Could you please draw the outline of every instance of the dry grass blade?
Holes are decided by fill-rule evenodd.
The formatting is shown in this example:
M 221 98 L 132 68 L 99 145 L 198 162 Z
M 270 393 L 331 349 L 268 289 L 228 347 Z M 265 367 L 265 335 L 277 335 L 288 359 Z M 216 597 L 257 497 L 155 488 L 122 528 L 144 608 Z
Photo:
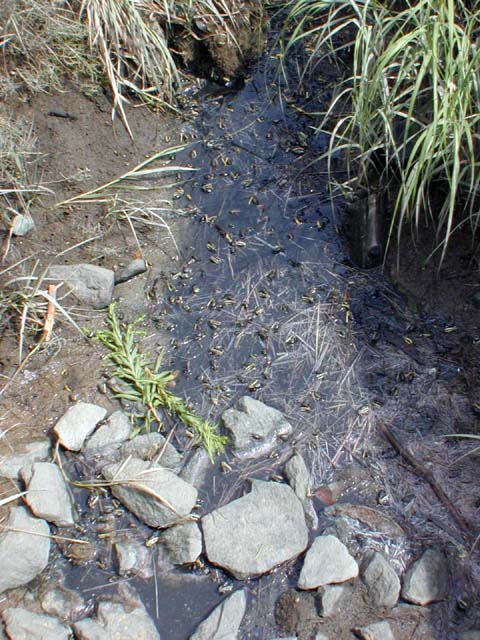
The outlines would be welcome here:
M 99 50 L 114 97 L 112 119 L 117 109 L 131 137 L 133 138 L 124 109 L 125 92 L 135 93 L 145 101 L 159 100 L 165 104 L 171 104 L 181 83 L 180 76 L 172 54 L 168 46 L 166 34 L 158 18 L 159 6 L 156 2 L 133 2 L 129 0 L 84 0 L 81 9 L 81 14 L 86 16 L 92 50 Z
M 126 188 L 134 190 L 139 187 L 130 183 L 136 181 L 150 179 L 164 175 L 183 171 L 187 172 L 196 170 L 190 167 L 180 166 L 164 165 L 160 167 L 150 166 L 156 162 L 183 150 L 186 146 L 177 146 L 159 152 L 148 158 L 124 174 L 94 189 L 56 204 L 56 206 L 61 207 L 70 204 L 79 203 L 100 202 L 98 201 L 109 202 L 112 200 L 112 191 L 122 188 Z M 143 189 L 151 190 L 151 185 Z

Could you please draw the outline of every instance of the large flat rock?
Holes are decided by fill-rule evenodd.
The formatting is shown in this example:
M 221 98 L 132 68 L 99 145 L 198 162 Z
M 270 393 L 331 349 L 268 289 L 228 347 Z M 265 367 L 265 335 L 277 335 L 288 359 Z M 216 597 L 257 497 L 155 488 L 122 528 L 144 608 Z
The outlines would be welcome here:
M 121 462 L 108 465 L 102 469 L 102 473 L 107 481 L 112 482 L 111 491 L 124 505 L 142 521 L 152 527 L 164 528 L 181 520 L 191 512 L 197 500 L 197 490 L 191 485 L 184 481 L 171 471 L 162 467 L 154 466 L 149 462 L 133 457 Z
M 38 462 L 22 470 L 21 474 L 28 490 L 25 500 L 33 513 L 38 517 L 42 518 L 59 526 L 71 526 L 74 522 L 71 501 L 64 478 L 56 464 L 47 462 Z
M 238 637 L 238 631 L 244 615 L 246 607 L 246 596 L 244 590 L 238 590 L 221 602 L 205 620 L 201 622 L 192 636 L 190 636 L 190 640 L 236 640 Z
M 89 403 L 79 402 L 69 408 L 65 414 L 58 420 L 54 428 L 56 434 L 61 445 L 65 448 L 72 451 L 80 451 L 86 438 L 93 432 L 96 426 L 106 415 L 107 411 L 102 407 Z
M 306 555 L 297 586 L 301 589 L 313 589 L 325 585 L 344 582 L 358 575 L 359 569 L 355 560 L 350 554 L 344 544 L 333 535 L 323 535 L 316 538 Z
M 0 593 L 8 589 L 25 585 L 35 578 L 47 566 L 50 548 L 49 527 L 46 522 L 30 515 L 25 507 L 15 507 L 11 509 L 5 532 L 0 535 Z
M 226 569 L 238 579 L 242 579 L 267 572 L 277 565 L 294 558 L 304 550 L 308 543 L 308 531 L 301 502 L 289 486 L 273 482 L 254 480 L 250 493 L 204 516 L 201 520 L 207 556 L 212 563 Z
M 238 402 L 237 409 L 231 408 L 225 411 L 222 416 L 223 423 L 229 435 L 233 452 L 238 456 L 248 458 L 268 454 L 275 446 L 280 438 L 286 437 L 292 433 L 292 427 L 280 411 L 248 396 L 243 396 Z
M 25 609 L 18 607 L 5 609 L 2 614 L 8 637 L 14 640 L 67 640 L 72 636 L 69 628 L 61 623 L 57 618 L 47 615 L 34 613 Z
M 74 624 L 75 637 L 79 640 L 160 640 L 160 636 L 152 620 L 145 609 L 141 604 L 134 606 L 128 606 L 111 602 L 101 602 L 98 606 L 96 619 L 88 618 Z

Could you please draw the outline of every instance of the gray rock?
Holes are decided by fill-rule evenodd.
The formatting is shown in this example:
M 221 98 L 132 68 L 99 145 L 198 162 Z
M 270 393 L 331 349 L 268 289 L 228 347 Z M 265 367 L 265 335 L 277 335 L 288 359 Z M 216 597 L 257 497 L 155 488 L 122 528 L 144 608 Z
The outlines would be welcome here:
M 308 469 L 302 456 L 297 453 L 287 462 L 284 469 L 285 475 L 290 485 L 299 499 L 303 502 L 307 497 L 310 480 L 310 475 Z
M 286 463 L 284 470 L 285 475 L 290 485 L 295 492 L 297 496 L 302 502 L 304 509 L 307 523 L 309 528 L 316 529 L 318 526 L 318 517 L 311 500 L 308 496 L 310 481 L 310 474 L 302 456 L 297 453 Z
M 142 521 L 152 527 L 162 528 L 178 522 L 190 513 L 196 502 L 198 492 L 195 488 L 182 480 L 172 472 L 162 467 L 152 466 L 150 462 L 131 457 L 125 461 L 105 466 L 102 471 L 105 478 L 109 482 L 115 480 L 111 487 L 111 491 L 124 505 Z
M 140 259 L 135 259 L 130 262 L 124 267 L 119 269 L 115 273 L 115 277 L 114 281 L 116 285 L 123 283 L 133 278 L 138 275 L 140 275 L 147 271 L 147 265 L 144 259 L 138 258 Z
M 79 301 L 93 306 L 98 309 L 106 307 L 111 303 L 113 295 L 114 285 L 114 271 L 94 265 L 86 264 L 74 264 L 72 265 L 58 265 L 52 266 L 48 269 L 47 276 L 48 280 L 57 282 L 64 281 L 69 288 Z
M 117 566 L 118 574 L 122 576 L 127 575 L 134 576 L 138 576 L 145 579 L 152 577 L 153 573 L 152 555 L 147 547 L 138 541 L 132 540 L 122 542 L 118 542 L 114 544 L 114 550 Z
M 297 586 L 301 589 L 311 589 L 329 584 L 344 582 L 358 575 L 358 566 L 354 558 L 352 557 L 343 543 L 334 536 L 329 535 L 316 537 L 306 555 Z
M 12 235 L 20 237 L 24 236 L 34 229 L 35 225 L 34 221 L 31 215 L 29 213 L 25 214 L 17 214 L 13 220 L 11 227 L 11 231 Z
M 103 425 L 99 426 L 87 441 L 83 447 L 83 452 L 87 455 L 93 455 L 106 448 L 118 448 L 124 442 L 129 439 L 132 433 L 133 429 L 132 423 L 126 414 L 119 410 L 110 415 Z
M 277 443 L 278 438 L 286 437 L 292 433 L 292 427 L 280 411 L 248 396 L 243 396 L 238 403 L 238 409 L 227 409 L 222 416 L 223 424 L 228 432 L 234 453 L 240 457 L 256 457 L 267 454 L 274 448 Z
M 0 592 L 27 584 L 43 571 L 48 562 L 50 548 L 49 527 L 46 522 L 30 515 L 25 507 L 12 507 L 6 528 L 11 529 L 0 535 Z
M 111 602 L 101 602 L 98 606 L 96 619 L 88 618 L 73 624 L 76 640 L 126 640 L 132 638 L 136 640 L 160 640 L 160 636 L 153 622 L 143 606 L 139 603 L 135 606 L 129 606 Z
M 314 640 L 329 640 L 327 636 L 324 634 L 320 632 L 317 632 Z
M 386 607 L 391 608 L 395 606 L 398 600 L 401 586 L 399 578 L 388 561 L 381 553 L 375 552 L 365 565 L 362 571 L 362 576 L 364 581 L 368 588 L 369 597 L 374 607 Z
M 71 526 L 74 522 L 71 500 L 64 478 L 56 464 L 47 462 L 37 462 L 32 465 L 21 470 L 21 476 L 27 487 L 28 493 L 24 498 L 33 513 L 38 517 L 60 526 Z
M 41 595 L 40 603 L 43 610 L 48 614 L 55 616 L 61 620 L 70 622 L 77 618 L 80 613 L 84 610 L 85 603 L 82 597 L 75 591 L 74 591 L 61 586 L 48 589 Z
M 198 448 L 190 452 L 188 459 L 181 470 L 179 474 L 182 479 L 196 487 L 198 489 L 200 489 L 204 483 L 207 472 L 211 467 L 211 463 L 207 453 L 203 447 Z
M 480 640 L 480 630 L 469 630 L 471 631 L 467 631 L 459 633 L 458 640 Z
M 155 463 L 164 467 L 171 469 L 175 469 L 180 466 L 182 459 L 181 455 L 170 442 L 165 443 L 166 438 L 161 434 L 157 432 L 136 436 L 134 439 L 124 444 L 120 448 L 120 452 L 123 457 L 131 456 L 145 460 L 155 460 Z
M 238 579 L 265 573 L 277 565 L 295 557 L 305 549 L 308 543 L 308 533 L 302 505 L 289 486 L 277 483 L 254 480 L 250 493 L 203 517 L 201 522 L 208 559 L 214 564 L 218 565 L 232 573 Z
M 395 638 L 388 622 L 384 621 L 373 623 L 360 628 L 355 629 L 355 633 L 363 640 L 395 640 Z
M 8 636 L 13 640 L 68 640 L 70 637 L 70 629 L 62 624 L 57 618 L 47 615 L 34 613 L 22 608 L 8 608 L 3 611 L 2 615 Z
M 190 636 L 190 640 L 236 640 L 238 637 L 238 631 L 244 615 L 246 607 L 246 596 L 244 590 L 237 590 L 218 605 L 206 619 L 200 623 L 195 632 Z
M 65 448 L 72 451 L 80 451 L 86 438 L 93 432 L 96 426 L 105 416 L 107 412 L 105 408 L 89 403 L 79 402 L 68 409 L 66 413 L 59 419 L 55 426 L 54 430 L 61 445 Z
M 404 578 L 402 592 L 402 597 L 407 601 L 414 604 L 425 605 L 445 599 L 448 593 L 448 571 L 446 559 L 442 552 L 434 549 L 428 549 L 423 554 L 408 570 Z
M 202 538 L 200 530 L 198 526 L 194 521 L 189 523 L 181 524 L 171 527 L 161 534 L 159 541 L 159 554 L 162 559 L 169 561 L 176 565 L 191 564 L 195 562 L 202 552 Z
M 322 617 L 331 617 L 336 615 L 339 613 L 341 604 L 344 599 L 348 589 L 343 585 L 327 585 L 318 589 L 317 604 L 318 613 Z
M 50 457 L 51 449 L 50 440 L 43 440 L 41 441 L 35 441 L 26 445 L 24 453 L 3 457 L 0 461 L 0 476 L 13 479 L 19 479 L 19 475 L 21 468 L 33 463 L 33 462 L 44 461 Z

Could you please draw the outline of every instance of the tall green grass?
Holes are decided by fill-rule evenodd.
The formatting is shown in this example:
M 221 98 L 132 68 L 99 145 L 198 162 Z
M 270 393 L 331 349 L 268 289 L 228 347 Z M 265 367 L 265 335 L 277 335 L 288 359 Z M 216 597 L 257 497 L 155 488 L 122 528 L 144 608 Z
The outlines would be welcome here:
M 393 2 L 374 0 L 294 0 L 290 4 L 286 27 L 292 30 L 286 53 L 295 45 L 305 43 L 310 53 L 307 71 L 332 54 L 351 53 L 346 76 L 340 83 L 320 128 L 330 130 L 330 155 L 339 150 L 345 151 L 349 175 L 343 186 L 349 190 L 357 186 L 368 187 L 371 180 L 379 179 L 385 184 L 395 180 L 397 196 L 395 200 L 391 233 L 396 227 L 399 239 L 406 222 L 416 229 L 429 223 L 434 227 L 437 247 L 443 259 L 453 232 L 464 224 L 470 224 L 473 237 L 478 229 L 480 102 L 480 20 L 478 0 L 408 0 Z

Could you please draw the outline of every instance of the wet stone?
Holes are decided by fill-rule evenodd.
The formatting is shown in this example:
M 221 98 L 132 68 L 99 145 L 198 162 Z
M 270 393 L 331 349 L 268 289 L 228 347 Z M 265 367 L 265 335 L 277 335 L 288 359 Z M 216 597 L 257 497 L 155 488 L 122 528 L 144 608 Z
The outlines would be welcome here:
M 105 416 L 107 412 L 105 408 L 89 403 L 79 402 L 68 409 L 66 413 L 59 419 L 55 426 L 54 430 L 61 445 L 66 449 L 73 451 L 80 451 L 86 438 L 93 432 L 96 426 Z
M 340 611 L 340 607 L 347 593 L 347 588 L 343 585 L 328 585 L 319 588 L 317 594 L 317 608 L 318 612 L 321 617 L 331 617 L 337 615 Z
M 392 630 L 388 622 L 384 621 L 374 623 L 355 629 L 355 633 L 363 640 L 395 640 Z
M 121 640 L 129 638 L 135 638 L 135 640 L 160 640 L 160 636 L 153 622 L 144 607 L 139 603 L 135 606 L 128 606 L 111 602 L 101 602 L 97 609 L 97 615 L 95 619 L 89 618 L 79 621 L 73 625 L 75 636 L 78 640 Z
M 244 590 L 238 590 L 221 602 L 205 620 L 201 622 L 194 633 L 190 636 L 190 640 L 236 640 L 238 637 L 238 631 L 244 615 L 246 607 L 246 596 Z
M 155 432 L 138 436 L 121 446 L 120 452 L 123 457 L 132 456 L 148 461 L 155 460 L 156 464 L 171 469 L 177 469 L 180 465 L 182 461 L 182 456 L 169 441 L 165 444 L 166 439 L 162 434 Z M 162 453 L 162 455 L 158 457 Z
M 202 536 L 199 527 L 195 522 L 176 525 L 168 529 L 160 536 L 158 548 L 160 558 L 171 562 L 176 565 L 193 564 L 198 558 L 202 552 Z
M 311 624 L 313 620 L 317 619 L 317 611 L 315 599 L 312 593 L 300 592 L 294 589 L 289 589 L 281 594 L 276 603 L 274 611 L 275 621 L 279 629 L 283 632 L 288 634 L 295 633 L 303 635 L 306 630 L 311 628 Z
M 164 528 L 188 516 L 195 505 L 197 497 L 197 490 L 167 469 L 157 466 L 152 467 L 151 463 L 137 458 L 131 458 L 126 461 L 109 465 L 103 468 L 102 472 L 107 482 L 115 479 L 116 483 L 111 486 L 112 493 L 133 513 L 143 522 L 152 527 Z
M 75 591 L 62 587 L 55 587 L 44 592 L 41 597 L 40 602 L 42 608 L 45 613 L 55 616 L 61 620 L 70 622 L 76 619 L 82 611 L 85 605 L 83 598 Z
M 7 633 L 9 638 L 13 640 L 67 640 L 72 636 L 69 628 L 61 623 L 57 618 L 47 615 L 34 613 L 22 608 L 8 608 L 3 611 L 2 615 Z
M 30 515 L 25 507 L 13 507 L 10 512 L 10 516 L 5 526 L 12 530 L 5 531 L 0 537 L 0 593 L 12 588 L 26 585 L 44 570 L 48 562 L 50 548 L 49 527 L 45 521 Z
M 297 496 L 302 502 L 306 499 L 309 487 L 310 475 L 307 467 L 303 458 L 300 454 L 295 454 L 286 464 L 284 470 L 287 480 Z
M 127 575 L 132 576 L 137 576 L 146 579 L 152 577 L 153 573 L 152 555 L 147 547 L 138 541 L 130 540 L 131 541 L 118 542 L 114 544 L 114 550 L 118 574 L 121 576 Z
M 63 475 L 56 464 L 47 462 L 38 462 L 21 470 L 21 476 L 25 483 L 28 491 L 25 500 L 33 513 L 37 516 L 55 524 L 60 527 L 74 524 L 71 500 Z
M 114 278 L 115 285 L 126 282 L 131 279 L 146 272 L 147 268 L 146 260 L 140 258 L 130 261 L 126 266 L 119 269 L 115 272 L 115 280 Z
M 243 396 L 238 403 L 238 409 L 227 409 L 222 416 L 223 423 L 230 437 L 233 451 L 237 456 L 251 458 L 268 454 L 275 446 L 280 438 L 289 436 L 293 428 L 280 411 L 248 396 Z
M 93 434 L 87 441 L 83 447 L 83 452 L 87 455 L 92 455 L 107 448 L 117 448 L 130 437 L 133 429 L 131 422 L 126 414 L 119 410 L 108 417 L 104 424 L 98 427 Z
M 94 265 L 88 264 L 74 264 L 72 265 L 55 265 L 50 267 L 47 274 L 47 279 L 56 282 L 63 282 L 81 302 L 88 304 L 98 309 L 107 307 L 112 301 L 114 286 L 114 271 Z
M 207 555 L 210 562 L 227 570 L 238 579 L 242 579 L 269 571 L 277 565 L 296 557 L 305 549 L 308 543 L 308 532 L 302 505 L 289 486 L 273 482 L 254 480 L 250 493 L 204 516 L 201 521 Z
M 445 599 L 448 593 L 448 571 L 446 558 L 441 551 L 434 549 L 428 549 L 423 554 L 408 570 L 403 581 L 402 597 L 408 602 L 420 605 L 425 605 Z
M 308 551 L 306 555 L 297 586 L 301 589 L 312 589 L 332 583 L 339 583 L 344 582 L 358 575 L 358 566 L 355 560 L 349 553 L 346 547 L 336 537 L 329 535 L 317 537 Z
M 0 461 L 0 476 L 13 479 L 18 479 L 21 468 L 33 463 L 47 460 L 50 456 L 51 450 L 50 440 L 34 441 L 26 445 L 23 453 L 3 457 Z
M 391 608 L 395 606 L 398 600 L 400 589 L 400 581 L 398 577 L 388 561 L 382 554 L 376 552 L 365 564 L 362 573 L 363 579 L 368 588 L 369 597 L 374 607 L 386 607 Z
M 200 489 L 204 483 L 207 472 L 211 464 L 207 453 L 203 447 L 192 450 L 190 454 L 179 474 L 181 478 L 198 489 Z

